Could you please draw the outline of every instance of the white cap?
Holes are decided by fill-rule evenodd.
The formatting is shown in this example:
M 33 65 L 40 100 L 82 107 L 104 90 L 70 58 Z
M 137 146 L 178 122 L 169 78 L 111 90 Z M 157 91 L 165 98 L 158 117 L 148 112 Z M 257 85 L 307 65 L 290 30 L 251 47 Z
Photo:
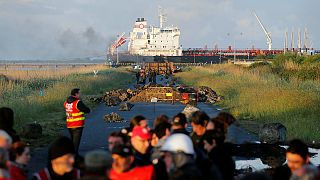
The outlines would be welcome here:
M 195 154 L 193 145 L 192 141 L 190 137 L 186 135 L 181 133 L 170 135 L 163 145 L 160 150 L 162 151 L 177 152 L 184 152 L 185 154 L 189 154 L 193 155 Z

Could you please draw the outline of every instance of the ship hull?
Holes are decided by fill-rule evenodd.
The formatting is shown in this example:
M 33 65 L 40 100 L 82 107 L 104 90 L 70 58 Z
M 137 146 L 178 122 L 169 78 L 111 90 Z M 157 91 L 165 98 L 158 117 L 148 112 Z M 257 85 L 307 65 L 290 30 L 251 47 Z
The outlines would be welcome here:
M 138 63 L 157 62 L 165 62 L 184 63 L 207 63 L 207 64 L 211 63 L 215 64 L 218 63 L 222 63 L 226 61 L 227 60 L 225 57 L 215 56 L 141 56 L 125 54 L 119 54 L 119 62 L 124 63 Z M 116 61 L 116 57 L 114 56 L 112 56 L 113 61 Z

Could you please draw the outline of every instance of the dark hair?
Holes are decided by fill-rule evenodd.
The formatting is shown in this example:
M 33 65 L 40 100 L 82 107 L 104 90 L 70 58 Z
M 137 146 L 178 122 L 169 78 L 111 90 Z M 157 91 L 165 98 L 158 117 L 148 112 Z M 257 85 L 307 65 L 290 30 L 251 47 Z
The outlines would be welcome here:
M 215 119 L 219 120 L 227 124 L 228 126 L 235 122 L 236 120 L 233 115 L 227 112 L 220 112 L 216 118 Z
M 173 119 L 172 123 L 175 125 L 179 125 L 184 126 L 187 122 L 186 115 L 183 113 L 179 113 L 173 117 Z M 180 120 L 177 122 L 173 121 L 177 118 Z
M 160 115 L 154 120 L 153 125 L 154 128 L 158 125 L 164 122 L 169 122 L 169 117 L 165 115 Z
M 25 150 L 26 146 L 27 147 L 26 143 L 19 141 L 14 143 L 13 143 L 9 151 L 9 158 L 11 161 L 15 161 L 17 156 L 18 154 L 19 156 L 22 155 Z
M 221 121 L 217 120 L 216 118 L 212 118 L 211 120 L 210 118 L 210 123 L 211 121 L 214 125 L 214 129 L 219 132 L 226 133 L 227 131 L 226 127 L 225 129 L 225 124 Z
M 130 129 L 132 130 L 134 126 L 139 126 L 140 125 L 140 121 L 145 120 L 147 119 L 145 117 L 141 115 L 136 115 L 138 116 L 133 117 L 130 122 Z
M 159 124 L 155 127 L 154 132 L 159 139 L 166 135 L 166 131 L 168 128 L 169 132 L 171 128 L 171 124 L 167 122 L 163 122 Z
M 190 120 L 192 120 L 190 121 L 197 125 L 205 126 L 210 118 L 209 117 L 205 112 L 201 111 L 197 111 L 193 113 Z
M 80 89 L 79 88 L 75 88 L 71 90 L 71 95 L 74 96 L 78 93 L 79 93 Z
M 120 131 L 114 131 L 116 132 L 112 132 L 109 136 L 108 138 L 111 137 L 117 137 L 121 138 L 124 144 L 126 144 L 128 141 L 128 136 Z
M 290 140 L 289 147 L 286 152 L 288 153 L 289 152 L 291 153 L 300 155 L 305 161 L 309 155 L 308 146 L 302 141 L 298 139 L 295 139 L 291 141 Z
M 12 109 L 7 107 L 1 107 L 0 110 L 0 129 L 9 130 L 13 129 L 14 123 L 14 113 Z
M 223 132 L 220 132 L 214 129 L 212 130 L 207 130 L 204 135 L 203 138 L 203 140 L 206 140 L 211 146 L 212 144 L 212 140 L 215 140 L 217 145 L 223 144 L 225 139 L 225 136 Z

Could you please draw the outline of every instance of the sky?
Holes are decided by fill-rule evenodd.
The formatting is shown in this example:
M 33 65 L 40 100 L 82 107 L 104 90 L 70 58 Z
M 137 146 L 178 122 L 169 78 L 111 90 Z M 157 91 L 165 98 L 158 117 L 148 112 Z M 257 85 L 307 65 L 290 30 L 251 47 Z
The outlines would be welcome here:
M 255 11 L 272 37 L 274 49 L 282 49 L 286 30 L 289 34 L 289 48 L 291 32 L 294 31 L 294 45 L 297 46 L 298 28 L 300 28 L 302 36 L 306 27 L 311 46 L 320 50 L 320 28 L 318 8 L 320 4 L 320 0 L 189 0 L 67 0 L 0 0 L 0 59 L 8 60 L 31 59 L 35 60 L 79 58 L 105 55 L 107 46 L 111 44 L 119 33 L 125 32 L 127 37 L 132 29 L 135 21 L 139 16 L 147 19 L 149 25 L 159 25 L 158 10 L 159 5 L 164 9 L 167 15 L 167 26 L 178 26 L 181 31 L 181 38 L 180 43 L 183 48 L 201 48 L 206 46 L 210 48 L 216 47 L 225 49 L 230 45 L 240 49 L 253 48 L 267 49 L 266 36 L 251 11 Z M 127 43 L 119 49 L 123 51 L 127 49 Z

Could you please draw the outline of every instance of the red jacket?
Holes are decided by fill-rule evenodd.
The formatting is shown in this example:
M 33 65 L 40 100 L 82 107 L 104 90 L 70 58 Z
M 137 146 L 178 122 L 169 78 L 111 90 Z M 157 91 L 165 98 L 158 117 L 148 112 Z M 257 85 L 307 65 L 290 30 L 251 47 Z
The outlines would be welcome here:
M 155 171 L 153 165 L 146 165 L 148 166 L 144 166 L 136 167 L 127 172 L 119 173 L 115 171 L 112 169 L 110 170 L 109 179 L 112 180 L 154 180 L 155 178 Z
M 9 172 L 12 180 L 25 180 L 27 179 L 27 175 L 23 169 L 16 164 L 11 162 L 10 161 L 9 168 Z

